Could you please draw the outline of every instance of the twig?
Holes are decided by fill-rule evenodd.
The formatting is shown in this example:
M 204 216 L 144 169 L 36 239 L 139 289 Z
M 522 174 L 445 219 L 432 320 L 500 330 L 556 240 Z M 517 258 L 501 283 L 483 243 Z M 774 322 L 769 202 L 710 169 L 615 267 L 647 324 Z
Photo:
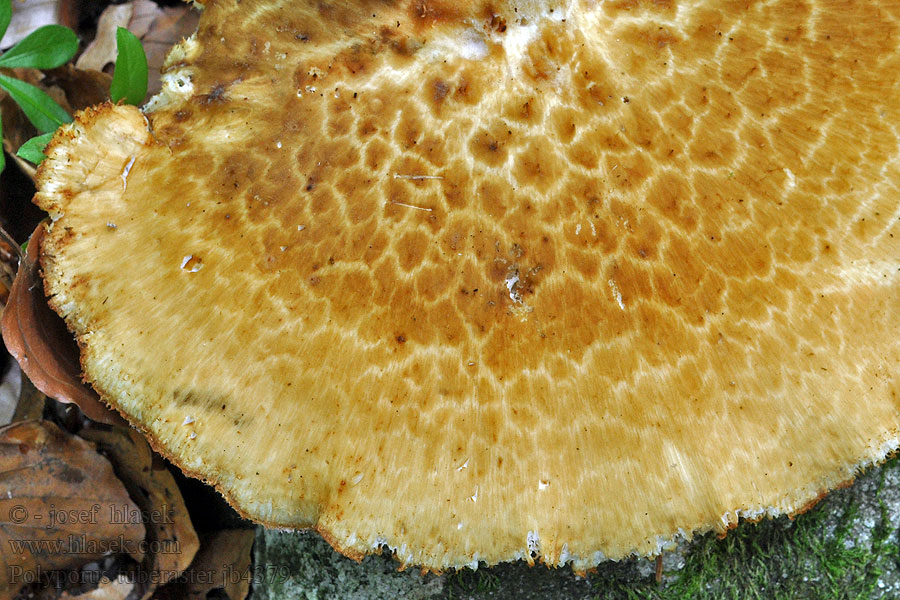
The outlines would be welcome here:
M 418 210 L 430 212 L 434 209 L 428 208 L 420 207 L 408 204 L 392 201 L 389 203 L 392 204 L 397 205 Z
M 410 175 L 396 174 L 392 174 L 394 179 L 420 180 L 442 180 L 443 176 L 417 175 Z

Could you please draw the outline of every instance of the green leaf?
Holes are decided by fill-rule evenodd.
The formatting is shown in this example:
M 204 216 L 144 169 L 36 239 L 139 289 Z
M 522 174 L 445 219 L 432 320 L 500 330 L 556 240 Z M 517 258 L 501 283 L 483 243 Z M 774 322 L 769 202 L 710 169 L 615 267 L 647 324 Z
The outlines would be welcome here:
M 59 66 L 69 61 L 74 55 L 78 47 L 78 38 L 73 31 L 65 27 L 57 25 L 47 25 L 34 31 L 11 48 L 0 57 L 0 67 L 11 68 L 26 68 L 49 69 Z
M 72 117 L 47 94 L 35 86 L 8 76 L 0 74 L 0 88 L 4 89 L 21 108 L 31 123 L 42 133 L 53 132 L 58 126 L 72 121 Z
M 139 105 L 146 95 L 148 83 L 148 68 L 146 56 L 140 41 L 137 37 L 125 28 L 118 27 L 116 35 L 117 45 L 117 57 L 114 74 L 110 90 L 110 97 L 115 103 L 123 98 L 127 104 Z
M 0 0 L 0 38 L 3 38 L 11 20 L 12 9 L 11 8 L 11 0 Z
M 37 165 L 47 156 L 42 152 L 55 133 L 47 133 L 42 135 L 31 138 L 21 145 L 16 154 L 20 157 Z

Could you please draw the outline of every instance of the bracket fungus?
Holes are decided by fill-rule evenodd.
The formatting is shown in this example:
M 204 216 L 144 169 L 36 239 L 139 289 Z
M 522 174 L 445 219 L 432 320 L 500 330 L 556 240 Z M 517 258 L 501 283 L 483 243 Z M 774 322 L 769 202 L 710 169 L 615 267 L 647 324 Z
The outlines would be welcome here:
M 275 527 L 315 527 L 340 551 L 355 558 L 388 546 L 402 563 L 440 569 L 519 559 L 587 569 L 606 558 L 659 553 L 673 537 L 729 528 L 741 519 L 794 512 L 898 447 L 900 334 L 900 4 L 893 2 L 608 0 L 455 2 L 431 0 L 303 2 L 207 0 L 197 33 L 173 49 L 163 74 L 164 90 L 144 108 L 104 105 L 85 111 L 56 135 L 39 170 L 36 202 L 52 216 L 40 256 L 49 297 L 79 341 L 84 377 L 183 470 L 212 482 L 245 516 Z

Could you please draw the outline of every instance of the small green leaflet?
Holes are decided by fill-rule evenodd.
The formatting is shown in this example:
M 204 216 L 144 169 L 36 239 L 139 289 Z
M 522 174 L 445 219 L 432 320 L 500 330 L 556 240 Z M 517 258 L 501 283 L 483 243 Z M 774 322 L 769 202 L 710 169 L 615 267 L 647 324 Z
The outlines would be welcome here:
M 69 61 L 74 55 L 78 47 L 78 38 L 72 30 L 58 25 L 47 25 L 34 31 L 0 56 L 0 67 L 11 68 L 26 68 L 49 69 L 59 66 Z
M 43 150 L 58 126 L 72 121 L 72 117 L 48 95 L 37 87 L 0 73 L 0 85 L 19 106 L 33 125 L 44 134 L 28 140 L 19 149 L 16 155 L 37 164 L 44 159 Z M 57 25 L 47 25 L 32 32 L 0 56 L 0 68 L 24 68 L 51 69 L 66 63 L 76 54 L 79 42 L 76 34 L 70 29 Z M 0 0 L 0 39 L 4 35 L 10 23 L 12 14 L 11 0 Z M 0 148 L 0 172 L 6 167 L 5 155 Z M 0 139 L 2 139 L 2 122 L 0 122 Z
M 72 117 L 47 94 L 35 86 L 8 76 L 0 74 L 0 88 L 4 89 L 21 108 L 31 123 L 42 133 L 53 132 L 58 126 L 72 121 Z
M 0 39 L 5 33 L 11 20 L 11 15 L 12 11 L 11 6 L 11 0 L 0 0 Z
M 118 27 L 116 35 L 117 45 L 117 57 L 114 74 L 110 90 L 110 96 L 113 102 L 117 102 L 123 99 L 127 104 L 139 105 L 146 95 L 148 83 L 148 68 L 146 56 L 140 41 L 137 37 L 125 28 Z
M 42 135 L 34 137 L 26 141 L 18 150 L 16 155 L 37 165 L 46 157 L 43 152 L 44 149 L 55 133 L 47 133 Z
M 6 90 L 36 128 L 43 133 L 54 131 L 58 126 L 72 121 L 72 117 L 47 94 L 35 86 L 14 78 L 0 74 L 0 88 Z

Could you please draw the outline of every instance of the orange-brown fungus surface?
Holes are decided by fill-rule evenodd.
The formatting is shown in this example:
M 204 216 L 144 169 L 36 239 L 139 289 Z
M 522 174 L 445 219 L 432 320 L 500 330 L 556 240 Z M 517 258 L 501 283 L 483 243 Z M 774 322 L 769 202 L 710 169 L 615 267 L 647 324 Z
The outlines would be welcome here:
M 37 200 L 55 219 L 43 244 L 42 261 L 51 301 L 80 340 L 85 377 L 182 468 L 214 483 L 246 516 L 274 526 L 315 527 L 343 552 L 357 557 L 388 545 L 402 562 L 438 569 L 521 558 L 585 569 L 608 557 L 656 553 L 674 536 L 728 527 L 742 518 L 791 512 L 897 447 L 900 296 L 900 4 L 893 2 L 665 0 L 437 2 L 432 0 L 304 2 L 207 0 L 198 32 L 170 54 L 163 93 L 144 110 L 108 104 L 86 112 L 54 139 L 40 173 Z

